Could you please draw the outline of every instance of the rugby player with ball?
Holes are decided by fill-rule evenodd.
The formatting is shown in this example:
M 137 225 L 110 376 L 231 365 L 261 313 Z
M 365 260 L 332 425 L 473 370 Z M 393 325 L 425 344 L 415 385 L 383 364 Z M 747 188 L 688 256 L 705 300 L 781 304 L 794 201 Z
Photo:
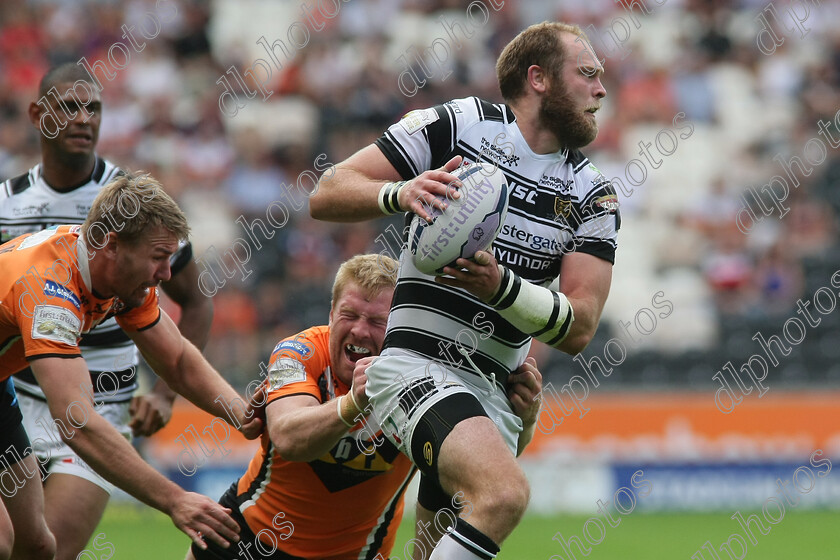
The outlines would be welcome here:
M 492 559 L 522 517 L 529 500 L 529 485 L 515 459 L 524 426 L 514 411 L 524 405 L 521 395 L 506 396 L 507 381 L 527 357 L 532 337 L 571 355 L 582 351 L 595 333 L 610 287 L 619 218 L 615 190 L 579 150 L 594 140 L 598 130 L 595 115 L 606 92 L 600 79 L 604 69 L 580 27 L 546 22 L 526 28 L 505 47 L 496 64 L 503 105 L 474 98 L 460 99 L 407 114 L 374 143 L 337 165 L 333 177 L 324 180 L 309 204 L 314 218 L 335 221 L 358 221 L 407 210 L 432 223 L 432 211 L 459 205 L 458 178 L 453 172 L 464 163 L 489 162 L 502 171 L 509 187 L 507 214 L 490 251 L 478 251 L 471 260 L 460 258 L 436 276 L 421 272 L 409 250 L 403 251 L 382 354 L 368 369 L 366 390 L 376 418 L 394 428 L 388 437 L 422 472 L 418 516 L 426 518 L 459 491 L 473 504 L 468 523 L 462 516 L 431 552 L 431 560 Z M 468 226 L 452 233 L 451 244 L 460 245 L 472 232 Z M 430 363 L 445 368 L 446 376 L 430 375 Z

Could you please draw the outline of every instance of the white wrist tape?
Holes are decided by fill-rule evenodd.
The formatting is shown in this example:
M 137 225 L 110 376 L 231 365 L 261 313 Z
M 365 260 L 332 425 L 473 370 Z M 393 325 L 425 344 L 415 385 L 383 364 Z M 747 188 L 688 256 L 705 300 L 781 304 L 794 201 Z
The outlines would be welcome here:
M 523 332 L 553 347 L 563 341 L 570 331 L 574 318 L 573 310 L 565 295 L 527 282 L 500 264 L 499 269 L 502 279 L 499 290 L 487 303 L 492 307 L 505 319 Z
M 391 182 L 385 183 L 379 191 L 378 202 L 380 210 L 386 215 L 392 215 L 404 210 L 400 207 L 398 196 L 402 188 L 408 181 L 400 181 L 398 182 Z
M 346 395 L 342 395 L 342 396 L 336 399 L 337 411 L 339 419 L 349 428 L 353 428 L 354 424 L 347 421 L 342 414 L 342 404 L 343 400 Z

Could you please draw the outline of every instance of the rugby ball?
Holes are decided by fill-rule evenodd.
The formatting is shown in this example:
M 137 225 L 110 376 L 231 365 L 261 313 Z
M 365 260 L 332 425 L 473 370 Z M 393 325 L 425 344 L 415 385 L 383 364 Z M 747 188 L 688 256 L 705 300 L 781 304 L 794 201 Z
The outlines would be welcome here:
M 459 198 L 454 198 L 448 193 L 446 199 L 448 206 L 443 212 L 435 208 L 428 210 L 434 220 L 430 223 L 416 215 L 412 219 L 409 232 L 408 247 L 414 266 L 422 273 L 441 276 L 444 267 L 453 265 L 458 258 L 472 258 L 478 250 L 488 250 L 502 228 L 508 209 L 508 183 L 503 173 L 497 166 L 487 163 L 463 165 L 453 172 L 462 184 Z

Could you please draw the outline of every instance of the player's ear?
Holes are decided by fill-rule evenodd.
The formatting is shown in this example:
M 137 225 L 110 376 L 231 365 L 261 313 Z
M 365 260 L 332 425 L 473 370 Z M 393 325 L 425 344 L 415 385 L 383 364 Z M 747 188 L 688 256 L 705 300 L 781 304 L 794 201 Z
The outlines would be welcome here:
M 546 91 L 548 78 L 543 69 L 537 65 L 532 65 L 527 69 L 526 79 L 530 87 L 539 93 L 543 93 Z
M 116 232 L 108 232 L 102 241 L 103 245 L 101 251 L 111 259 L 115 259 L 118 251 L 119 240 L 118 240 Z
M 40 122 L 43 111 L 43 108 L 39 104 L 35 102 L 30 102 L 28 109 L 28 116 L 30 121 L 34 126 L 40 130 Z

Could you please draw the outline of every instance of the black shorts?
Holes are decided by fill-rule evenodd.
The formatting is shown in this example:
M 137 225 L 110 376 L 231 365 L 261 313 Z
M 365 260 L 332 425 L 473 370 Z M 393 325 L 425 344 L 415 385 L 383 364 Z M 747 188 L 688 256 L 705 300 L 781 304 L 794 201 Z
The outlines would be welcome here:
M 270 545 L 256 544 L 257 537 L 251 530 L 239 509 L 239 504 L 236 497 L 237 489 L 236 481 L 218 500 L 221 505 L 232 510 L 231 516 L 240 527 L 240 543 L 233 543 L 226 549 L 210 540 L 204 540 L 208 546 L 207 550 L 200 549 L 194 542 L 191 546 L 191 551 L 196 560 L 241 560 L 249 557 L 262 560 L 306 560 L 299 557 L 290 555 L 278 550 L 267 556 L 255 547 L 260 546 L 270 549 Z
M 22 423 L 22 417 L 13 383 L 10 377 L 0 383 L 0 461 L 7 463 L 1 466 L 5 468 L 9 465 L 16 463 L 31 452 L 31 445 Z

